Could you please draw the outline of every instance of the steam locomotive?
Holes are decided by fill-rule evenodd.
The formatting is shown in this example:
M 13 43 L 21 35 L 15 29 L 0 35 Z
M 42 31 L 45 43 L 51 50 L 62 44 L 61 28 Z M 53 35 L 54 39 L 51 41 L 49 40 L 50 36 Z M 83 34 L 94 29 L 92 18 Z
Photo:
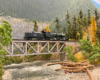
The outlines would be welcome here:
M 62 33 L 55 33 L 43 31 L 40 32 L 35 32 L 29 33 L 25 33 L 25 35 L 24 39 L 27 40 L 69 40 L 69 38 L 64 36 L 66 35 Z

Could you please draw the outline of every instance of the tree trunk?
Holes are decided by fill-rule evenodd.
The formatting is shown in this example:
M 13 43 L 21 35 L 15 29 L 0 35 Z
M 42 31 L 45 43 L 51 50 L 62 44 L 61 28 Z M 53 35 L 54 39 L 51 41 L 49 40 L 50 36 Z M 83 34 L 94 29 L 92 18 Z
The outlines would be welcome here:
M 86 70 L 89 75 L 91 80 L 95 80 L 94 79 L 91 73 L 87 68 Z

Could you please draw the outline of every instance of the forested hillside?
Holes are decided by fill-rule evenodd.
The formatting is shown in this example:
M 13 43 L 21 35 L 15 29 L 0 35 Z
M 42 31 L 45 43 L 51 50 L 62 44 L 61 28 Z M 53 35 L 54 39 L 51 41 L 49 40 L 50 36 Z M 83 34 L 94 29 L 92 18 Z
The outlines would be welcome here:
M 46 21 L 50 21 L 54 18 L 58 16 L 61 18 L 61 19 L 65 17 L 66 12 L 69 11 L 70 14 L 73 15 L 78 14 L 78 11 L 81 9 L 86 13 L 88 9 L 95 10 L 93 9 L 97 8 L 93 3 L 91 0 L 0 0 L 0 15 L 7 15 L 18 18 L 25 18 L 31 20 Z

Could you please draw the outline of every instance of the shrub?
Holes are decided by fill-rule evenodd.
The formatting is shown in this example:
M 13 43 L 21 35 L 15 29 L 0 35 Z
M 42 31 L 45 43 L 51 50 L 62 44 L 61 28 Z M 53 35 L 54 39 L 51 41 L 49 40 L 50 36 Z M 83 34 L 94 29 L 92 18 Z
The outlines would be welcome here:
M 81 46 L 79 46 L 82 52 L 83 56 L 87 59 L 89 59 L 90 62 L 96 61 L 94 60 L 96 59 L 100 61 L 100 45 L 99 45 L 97 40 L 96 39 L 96 44 L 94 45 L 93 46 L 91 42 L 84 39 L 83 39 L 79 41 L 80 45 Z
M 6 60 L 5 63 L 7 65 L 9 65 L 13 63 L 11 60 Z
M 53 54 L 42 54 L 41 57 L 45 60 L 50 60 L 50 59 L 52 55 Z
M 69 46 L 65 48 L 64 47 L 63 51 L 68 53 L 68 55 L 65 55 L 69 58 L 68 59 L 74 62 L 77 62 L 77 59 L 74 55 L 73 49 L 72 46 Z
M 34 60 L 34 55 L 28 55 L 30 56 L 25 56 L 24 60 L 29 62 Z

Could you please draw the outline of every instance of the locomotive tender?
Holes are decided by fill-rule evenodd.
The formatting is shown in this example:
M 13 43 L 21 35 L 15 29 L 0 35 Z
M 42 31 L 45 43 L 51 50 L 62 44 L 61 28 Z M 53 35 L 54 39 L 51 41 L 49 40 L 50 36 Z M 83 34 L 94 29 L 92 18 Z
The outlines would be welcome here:
M 69 40 L 69 38 L 64 36 L 66 35 L 62 33 L 54 33 L 43 31 L 39 32 L 35 32 L 29 33 L 25 33 L 25 35 L 24 39 L 29 40 L 34 40 L 32 39 L 41 40 Z

